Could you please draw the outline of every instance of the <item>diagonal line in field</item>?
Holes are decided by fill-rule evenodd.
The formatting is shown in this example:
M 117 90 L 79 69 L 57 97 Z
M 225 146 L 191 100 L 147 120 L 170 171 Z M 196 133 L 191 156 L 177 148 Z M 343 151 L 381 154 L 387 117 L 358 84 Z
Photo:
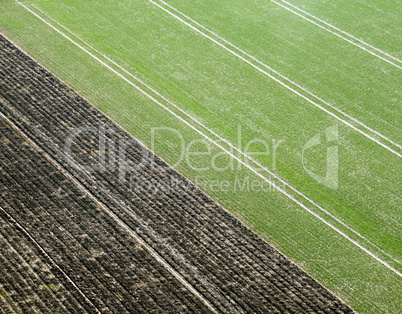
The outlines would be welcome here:
M 78 286 L 57 263 L 47 252 L 39 242 L 20 224 L 2 207 L 0 207 L 0 210 L 11 223 L 14 224 L 14 228 L 19 231 L 34 244 L 34 245 L 54 268 L 58 270 L 60 273 L 68 282 L 80 295 L 84 299 L 87 304 L 91 306 L 95 313 L 102 313 L 93 303 L 88 297 L 82 289 L 78 287 Z M 11 124 L 8 118 L 6 118 L 0 111 L 0 117 L 4 118 L 5 120 L 13 126 L 12 121 Z M 80 302 L 75 296 L 78 302 Z
M 323 26 L 309 18 L 293 10 L 274 0 L 270 0 L 270 1 L 287 10 L 306 20 L 311 23 L 325 30 L 342 39 L 361 49 L 394 66 L 402 70 L 402 66 L 398 65 L 395 63 L 373 52 L 359 44 L 358 44 L 347 38 L 335 32 L 324 26 Z M 309 15 L 311 15 L 304 11 L 302 11 Z M 303 10 L 298 9 L 301 11 Z M 400 61 L 399 59 L 396 60 Z
M 366 125 L 357 119 L 349 115 L 340 109 L 316 95 L 300 85 L 258 59 L 232 43 L 208 28 L 201 24 L 196 21 L 190 17 L 169 4 L 162 0 L 158 0 L 190 21 L 206 31 L 211 34 L 218 38 L 230 46 L 243 54 L 267 69 L 271 71 L 293 85 L 299 88 L 317 100 L 323 103 L 349 119 L 375 134 L 380 137 L 399 148 L 402 149 L 402 145 L 400 145 L 392 140 L 386 136 L 375 130 Z
M 151 100 L 153 101 L 203 137 L 212 143 L 237 161 L 280 192 L 332 229 L 384 266 L 402 278 L 402 273 L 400 272 L 392 266 L 345 233 L 323 218 L 276 184 L 261 174 L 248 164 L 218 143 L 199 130 L 187 121 L 178 115 L 159 101 L 114 69 L 78 43 L 76 42 L 67 35 L 55 27 L 39 15 L 20 2 L 16 0 L 16 2 L 43 22 L 61 35 L 100 63 L 105 67 L 125 81 Z M 400 263 L 399 261 L 373 243 L 368 240 L 367 241 L 397 262 Z M 351 231 L 360 236 L 360 234 L 335 217 L 339 221 Z M 316 203 L 300 192 L 298 193 L 314 204 Z M 274 175 L 283 182 L 285 181 Z M 55 21 L 60 25 L 61 24 L 52 18 Z M 217 135 L 219 138 L 224 139 L 218 135 Z M 131 74 L 131 76 L 135 78 L 135 76 Z M 287 182 L 287 186 L 291 187 Z M 50 17 L 46 12 L 45 14 Z M 247 156 L 244 152 L 243 155 Z M 121 69 L 124 69 L 120 66 Z M 226 140 L 227 143 L 230 143 Z
M 386 52 L 374 46 L 369 44 L 362 40 L 345 31 L 344 31 L 337 27 L 323 20 L 292 4 L 284 0 L 280 1 L 320 22 L 337 31 L 370 48 L 402 64 L 402 60 L 401 60 Z M 374 53 L 355 43 L 335 32 L 330 30 L 307 18 L 303 16 L 299 13 L 281 4 L 274 0 L 269 0 L 272 2 L 295 14 L 312 23 L 345 40 L 354 45 L 387 62 L 401 69 L 402 67 L 393 63 Z
M 401 262 L 390 254 L 357 231 L 345 223 L 330 212 L 288 183 L 272 171 L 234 145 L 228 140 L 221 136 L 177 105 L 171 101 L 133 74 L 87 42 L 82 38 L 60 23 L 38 7 L 32 4 L 32 6 L 72 35 L 87 45 L 91 49 L 96 52 L 135 80 L 139 82 L 168 103 L 188 117 L 200 126 L 215 136 L 220 140 L 224 142 L 237 152 L 264 170 L 281 183 L 303 198 L 329 216 L 350 231 L 371 245 L 375 247 L 390 258 L 399 264 L 401 264 Z
M 152 257 L 168 271 L 192 293 L 198 298 L 214 313 L 218 313 L 214 306 L 176 270 L 156 251 L 145 241 L 140 236 L 140 235 L 122 220 L 109 208 L 91 192 L 78 180 L 56 160 L 42 149 L 22 130 L 2 112 L 0 110 L 0 118 L 2 118 L 8 123 L 31 145 L 38 151 L 42 153 L 46 159 L 50 162 L 69 179 L 98 206 L 111 217 L 115 220 L 117 224 L 123 228 L 133 238 L 140 244 L 144 246 Z M 1 210 L 11 217 L 12 221 L 16 223 L 42 251 L 71 283 L 96 310 L 96 313 L 101 313 L 92 303 L 81 290 L 53 260 L 39 244 L 29 234 L 25 229 L 21 226 L 4 210 L 0 207 Z M 139 220 L 131 211 L 120 203 L 124 211 L 136 220 Z
M 349 122 L 343 119 L 301 93 L 264 70 L 257 66 L 234 51 L 230 49 L 210 36 L 204 33 L 200 30 L 173 13 L 152 0 L 148 0 L 152 3 L 175 18 L 200 34 L 213 42 L 248 64 L 260 72 L 269 77 L 281 85 L 307 101 L 348 126 L 386 149 L 401 158 L 402 154 L 361 130 Z M 402 149 L 402 146 L 396 143 L 387 137 L 365 125 L 361 122 L 342 111 L 336 107 L 326 102 L 317 96 L 311 93 L 286 77 L 264 64 L 264 66 L 274 72 L 312 96 L 324 102 L 324 103 L 353 121 L 359 124 L 379 136 L 401 149 Z M 165 3 L 164 1 L 160 0 L 158 1 Z M 196 22 L 190 18 L 187 18 L 190 20 Z M 237 48 L 239 51 L 243 51 L 241 49 Z M 262 64 L 262 62 L 255 59 Z M 233 47 L 236 47 L 232 44 Z

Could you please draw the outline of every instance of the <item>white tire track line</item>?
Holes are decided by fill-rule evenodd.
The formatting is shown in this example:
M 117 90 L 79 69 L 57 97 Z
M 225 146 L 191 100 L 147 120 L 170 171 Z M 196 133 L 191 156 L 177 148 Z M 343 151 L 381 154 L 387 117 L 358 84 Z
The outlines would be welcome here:
M 100 314 L 101 312 L 98 307 L 94 305 L 87 295 L 77 285 L 62 269 L 50 255 L 46 251 L 39 242 L 35 240 L 27 230 L 20 224 L 2 207 L 0 207 L 0 212 L 1 210 L 10 221 L 21 230 L 21 231 L 30 241 L 34 243 L 35 247 L 40 251 L 47 260 L 47 264 L 49 264 L 59 271 L 60 273 L 67 281 L 81 296 L 85 301 L 95 312 Z M 14 124 L 6 117 L 0 112 L 0 117 L 4 118 L 4 120 L 14 127 Z M 80 303 L 80 301 L 73 293 L 73 297 Z M 31 143 L 25 136 L 23 137 Z M 62 285 L 66 286 L 63 282 Z M 37 147 L 34 145 L 35 149 Z
M 329 23 L 323 20 L 292 4 L 284 0 L 280 0 L 284 3 L 305 14 L 322 23 L 343 34 L 351 38 L 372 49 L 377 51 L 382 54 L 383 54 L 392 59 L 402 64 L 402 60 L 401 60 L 386 52 L 374 46 L 369 44 L 362 40 L 345 31 L 344 31 Z M 299 16 L 301 15 L 282 5 L 276 1 L 272 0 L 269 0 L 272 2 Z M 323 27 L 319 25 L 317 25 L 324 29 L 334 34 L 334 32 Z M 318 24 L 304 17 L 303 18 L 311 22 L 316 25 Z M 337 35 L 337 36 L 342 38 L 349 42 L 351 42 L 349 40 L 343 37 Z M 355 45 L 357 44 L 351 43 L 360 48 L 362 48 L 360 45 Z M 395 65 L 393 63 L 386 60 L 384 60 L 393 65 Z M 370 53 L 378 57 L 377 55 L 371 52 Z M 363 50 L 367 51 L 364 47 Z M 401 68 L 400 66 L 396 65 L 399 68 Z M 380 57 L 380 59 L 384 59 Z
M 383 249 L 378 246 L 356 230 L 352 228 L 327 210 L 301 192 L 256 160 L 241 150 L 226 139 L 221 136 L 177 105 L 168 99 L 143 81 L 127 70 L 110 58 L 94 47 L 82 38 L 60 23 L 38 7 L 32 4 L 32 6 L 72 35 L 84 43 L 91 49 L 103 57 L 134 79 L 139 82 L 185 115 L 209 132 L 228 145 L 233 149 L 271 175 L 284 185 L 290 189 L 329 216 L 350 231 L 386 255 L 397 263 L 401 264 L 401 262 Z
M 218 143 L 196 128 L 191 124 L 142 89 L 110 66 L 67 35 L 55 27 L 35 12 L 22 3 L 16 0 L 16 2 L 29 12 L 35 16 L 69 41 L 85 52 L 105 67 L 125 81 L 151 100 L 156 103 L 168 112 L 174 116 L 190 128 L 212 143 L 231 157 L 251 171 L 256 175 L 290 199 L 309 213 L 342 236 L 384 266 L 402 278 L 402 273 L 382 259 L 345 233 L 320 216 L 290 194 L 270 180 L 255 170 L 255 169 Z
M 392 140 L 386 136 L 375 130 L 366 125 L 357 119 L 351 116 L 335 106 L 321 98 L 287 77 L 258 59 L 219 35 L 196 21 L 190 17 L 169 4 L 162 0 L 159 1 L 184 17 L 204 30 L 218 38 L 230 46 L 248 57 L 264 67 L 269 70 L 276 74 L 288 82 L 297 87 L 324 104 L 335 110 L 339 113 L 373 133 L 387 141 L 398 148 L 402 149 L 402 145 L 400 145 Z
M 156 251 L 147 243 L 128 225 L 122 220 L 100 200 L 94 195 L 84 186 L 67 170 L 56 160 L 47 153 L 32 140 L 14 123 L 4 114 L 0 111 L 0 117 L 10 124 L 24 139 L 46 158 L 51 163 L 69 179 L 98 206 L 111 217 L 115 220 L 117 224 L 121 227 L 133 238 L 140 244 L 144 246 L 153 258 L 158 262 L 180 282 L 193 294 L 198 298 L 214 313 L 219 313 L 210 302 L 201 294 L 177 271 Z M 55 262 L 55 265 L 69 281 L 97 311 L 97 313 L 101 313 L 92 303 L 81 290 L 67 275 Z M 23 228 L 9 215 L 15 222 L 34 242 L 49 259 L 53 262 L 51 258 L 41 246 L 31 237 L 27 231 Z M 132 215 L 128 209 L 124 207 L 125 212 Z M 8 214 L 4 209 L 3 211 Z
M 270 1 L 287 10 L 306 20 L 311 23 L 325 30 L 342 39 L 359 48 L 386 62 L 402 70 L 402 66 L 398 65 L 395 63 L 371 51 L 363 46 L 358 44 L 347 38 L 323 26 L 309 18 L 293 10 L 274 0 L 270 0 Z
M 248 64 L 260 72 L 269 77 L 281 85 L 320 109 L 351 128 L 360 133 L 369 139 L 373 141 L 399 157 L 402 157 L 402 154 L 398 152 L 392 148 L 381 142 L 372 136 L 368 134 L 356 127 L 348 121 L 344 120 L 321 105 L 315 102 L 298 91 L 275 77 L 269 73 L 254 64 L 237 53 L 195 27 L 170 11 L 163 7 L 159 4 L 152 0 L 147 0 L 155 5 L 192 29 L 221 47 Z M 348 115 L 339 109 L 332 105 L 322 100 L 326 104 L 330 106 L 334 109 L 346 116 L 350 119 L 358 123 L 376 134 L 380 136 L 399 148 L 402 149 L 402 146 L 394 142 L 385 136 L 363 124 L 356 119 Z M 303 91 L 307 92 L 315 97 L 315 98 L 320 99 L 319 97 L 314 95 L 310 93 L 306 90 L 302 88 L 296 83 L 285 77 L 286 76 L 280 75 L 284 78 L 296 86 L 300 87 Z M 164 1 L 158 0 L 161 2 L 165 3 Z M 274 71 L 279 75 L 279 72 Z M 267 66 L 269 69 L 272 69 Z

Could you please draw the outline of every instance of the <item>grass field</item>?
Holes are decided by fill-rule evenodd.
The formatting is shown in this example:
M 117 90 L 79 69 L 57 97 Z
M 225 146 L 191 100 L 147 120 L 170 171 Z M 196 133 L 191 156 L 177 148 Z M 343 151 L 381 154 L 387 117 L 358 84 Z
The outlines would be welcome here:
M 359 312 L 401 312 L 401 207 L 402 133 L 401 86 L 401 35 L 400 7 L 397 2 L 365 1 L 348 2 L 274 1 L 194 1 L 72 1 L 0 1 L 0 31 L 181 172 L 283 253 Z

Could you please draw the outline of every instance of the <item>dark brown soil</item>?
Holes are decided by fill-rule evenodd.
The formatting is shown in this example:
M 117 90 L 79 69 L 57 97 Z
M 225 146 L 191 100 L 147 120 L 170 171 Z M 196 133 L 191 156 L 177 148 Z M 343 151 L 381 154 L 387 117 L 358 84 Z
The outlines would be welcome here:
M 1 139 L 0 164 L 0 308 L 18 311 L 69 312 L 99 311 L 104 312 L 209 312 L 206 302 L 217 312 L 283 313 L 288 312 L 347 313 L 352 311 L 323 287 L 247 228 L 198 189 L 70 89 L 0 35 L 0 113 L 4 115 L 0 120 Z M 75 138 L 71 157 L 66 153 L 65 143 L 72 131 L 83 126 L 114 131 L 105 133 L 106 143 L 130 143 L 125 154 L 128 165 L 138 165 L 146 151 L 147 161 L 143 167 L 128 171 L 123 181 L 118 168 L 90 169 L 77 166 L 97 163 L 100 150 L 98 132 L 85 132 Z M 147 247 L 156 252 L 166 263 L 156 260 Z M 141 245 L 129 232 L 134 232 L 146 245 Z M 189 286 L 196 290 L 204 302 L 190 290 Z M 126 224 L 126 229 L 117 222 L 116 217 Z M 181 281 L 174 275 L 175 271 L 182 277 Z M 106 161 L 112 164 L 113 158 Z

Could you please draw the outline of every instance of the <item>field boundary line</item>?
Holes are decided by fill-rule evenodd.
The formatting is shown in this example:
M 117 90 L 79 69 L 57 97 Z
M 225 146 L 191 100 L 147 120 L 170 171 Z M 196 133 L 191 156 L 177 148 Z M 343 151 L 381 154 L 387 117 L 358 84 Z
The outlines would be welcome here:
M 199 125 L 206 130 L 228 145 L 233 149 L 268 173 L 297 194 L 329 216 L 350 231 L 368 243 L 399 264 L 401 264 L 401 261 L 397 259 L 353 228 L 348 225 L 340 219 L 291 185 L 265 166 L 238 148 L 228 140 L 221 136 L 177 105 L 171 101 L 123 67 L 94 47 L 82 38 L 60 23 L 38 7 L 32 4 L 32 6 L 68 32 L 80 40 L 90 48 L 95 51 L 117 67 L 153 92 Z
M 402 61 L 396 57 L 370 44 L 369 44 L 353 35 L 321 19 L 289 2 L 284 0 L 279 0 L 284 3 L 290 6 L 301 12 L 326 25 L 347 36 L 372 49 L 377 51 L 398 62 L 402 63 Z M 402 67 L 397 65 L 366 49 L 355 43 L 354 43 L 338 34 L 305 17 L 291 9 L 281 4 L 274 0 L 269 0 L 272 2 L 299 16 L 316 25 L 330 32 L 343 39 L 364 50 L 397 67 L 401 69 Z
M 33 242 L 37 249 L 43 254 L 50 264 L 54 266 L 66 279 L 78 292 L 81 296 L 87 303 L 89 305 L 97 312 L 95 313 L 102 313 L 92 302 L 86 295 L 75 283 L 60 267 L 38 242 L 31 235 L 25 228 L 21 225 L 0 205 L 0 211 L 2 211 L 5 215 L 16 227 L 20 229 L 25 236 L 32 242 Z M 0 111 L 0 116 L 4 118 L 14 128 L 14 124 Z M 80 301 L 77 299 L 78 303 Z
M 140 244 L 144 246 L 155 260 L 161 264 L 169 272 L 193 294 L 198 298 L 214 313 L 218 313 L 218 312 L 209 301 L 205 298 L 180 274 L 167 262 L 150 246 L 129 226 L 122 220 L 90 191 L 56 160 L 36 144 L 30 137 L 26 135 L 24 131 L 8 118 L 4 113 L 0 111 L 0 116 L 6 121 L 21 135 L 38 151 L 60 171 L 69 179 L 81 190 L 98 206 L 111 217 L 127 232 Z M 42 249 L 45 254 L 48 254 Z M 35 243 L 37 242 L 32 238 Z M 60 270 L 64 274 L 65 274 L 61 269 Z
M 159 4 L 152 0 L 147 0 L 149 1 L 181 22 L 188 26 L 192 29 L 221 47 L 248 64 L 260 72 L 267 76 L 281 85 L 315 106 L 356 131 L 360 133 L 369 139 L 388 150 L 397 156 L 402 158 L 402 154 L 361 130 L 349 122 L 343 119 L 301 93 L 292 87 L 283 82 L 266 71 L 257 66 L 237 53 L 195 27 L 170 11 L 163 7 Z M 358 123 L 381 137 L 401 149 L 402 149 L 402 146 L 394 142 L 387 137 L 376 131 L 366 126 L 362 122 L 357 122 Z M 322 100 L 325 104 L 329 105 L 332 109 L 336 110 L 355 122 L 358 120 L 348 115 L 336 107 Z M 294 82 L 282 75 L 281 76 L 285 79 L 309 94 L 314 95 L 315 99 L 320 99 L 319 97 L 309 92 Z M 267 68 L 271 69 L 270 67 L 266 66 Z M 276 74 L 280 75 L 278 72 Z M 160 0 L 158 1 L 165 2 Z
M 199 130 L 183 118 L 178 115 L 155 98 L 143 90 L 137 85 L 128 79 L 92 53 L 65 34 L 36 13 L 16 0 L 20 5 L 61 35 L 86 53 L 112 72 L 121 78 L 151 100 L 156 103 L 179 120 L 226 153 L 266 182 L 273 187 L 293 201 L 312 215 L 332 229 L 366 253 L 378 262 L 402 278 L 402 273 L 383 260 L 345 233 L 323 218 L 276 184 L 255 170 L 255 169 L 218 143 Z
M 345 112 L 311 92 L 294 81 L 287 77 L 268 65 L 229 41 L 221 36 L 215 32 L 209 29 L 200 23 L 196 21 L 184 13 L 162 0 L 159 1 L 184 17 L 201 28 L 218 38 L 230 46 L 243 54 L 264 67 L 269 70 L 276 74 L 288 82 L 297 87 L 319 101 L 356 123 L 373 133 L 399 148 L 402 149 L 402 145 L 397 143 L 388 137 L 373 129 L 357 119 L 351 116 Z

